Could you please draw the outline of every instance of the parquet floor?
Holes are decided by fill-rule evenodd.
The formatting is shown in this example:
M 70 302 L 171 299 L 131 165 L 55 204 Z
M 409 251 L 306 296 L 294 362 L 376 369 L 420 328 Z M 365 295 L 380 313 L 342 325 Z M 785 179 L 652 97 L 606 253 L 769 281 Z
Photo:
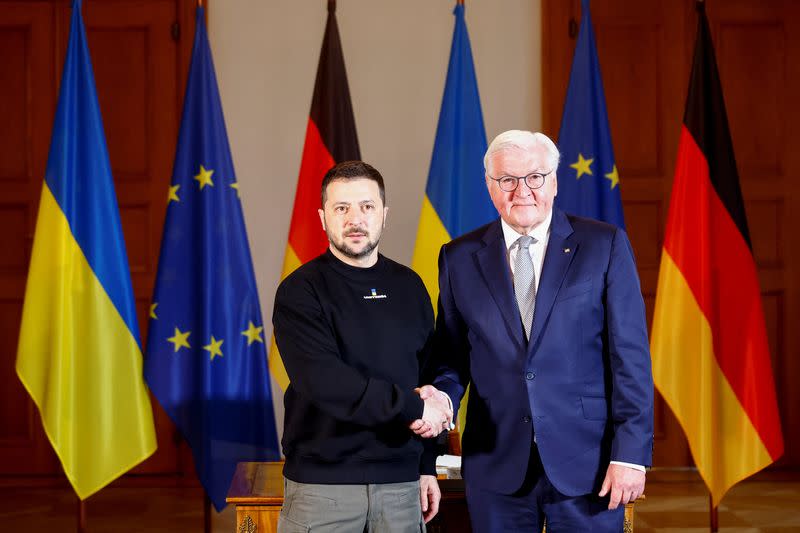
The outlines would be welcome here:
M 87 519 L 90 533 L 132 533 L 203 532 L 203 496 L 199 488 L 161 488 L 111 487 L 87 500 Z M 779 533 L 800 532 L 800 476 L 781 481 L 750 481 L 739 484 L 724 499 L 719 511 L 720 533 L 747 532 Z M 659 480 L 655 477 L 647 482 L 646 501 L 637 504 L 635 516 L 635 532 L 640 533 L 687 533 L 708 531 L 708 497 L 702 484 L 695 480 Z M 76 532 L 76 498 L 69 488 L 19 488 L 0 486 L 0 531 L 17 533 Z M 213 513 L 213 533 L 234 533 L 235 515 L 230 506 L 221 514 Z

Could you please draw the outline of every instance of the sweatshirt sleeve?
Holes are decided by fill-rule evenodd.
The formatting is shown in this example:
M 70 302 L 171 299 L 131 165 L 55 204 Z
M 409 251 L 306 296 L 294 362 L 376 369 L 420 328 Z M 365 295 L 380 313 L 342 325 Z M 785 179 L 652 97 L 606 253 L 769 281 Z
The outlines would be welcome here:
M 423 411 L 423 401 L 411 390 L 405 390 L 387 381 L 366 376 L 343 361 L 339 353 L 334 333 L 322 311 L 319 301 L 310 283 L 305 279 L 288 278 L 278 287 L 273 314 L 274 334 L 279 351 L 292 385 L 299 394 L 307 398 L 320 409 L 337 419 L 367 426 L 373 426 L 388 422 L 398 417 L 408 422 L 421 418 Z
M 418 354 L 418 358 L 420 371 L 419 384 L 421 386 L 432 383 L 435 376 L 430 365 L 434 346 L 434 315 L 429 295 L 421 279 L 417 277 L 420 303 L 422 302 L 422 313 L 424 317 L 424 326 L 427 330 L 427 339 L 425 344 Z M 436 458 L 446 450 L 447 431 L 443 431 L 437 438 L 421 439 L 423 450 L 420 460 L 420 475 L 436 475 Z

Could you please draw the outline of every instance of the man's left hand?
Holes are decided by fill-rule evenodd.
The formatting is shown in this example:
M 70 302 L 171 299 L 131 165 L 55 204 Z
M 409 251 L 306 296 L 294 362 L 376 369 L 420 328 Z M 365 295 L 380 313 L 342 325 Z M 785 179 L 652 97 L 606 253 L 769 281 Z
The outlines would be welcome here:
M 645 472 L 622 465 L 610 464 L 608 469 L 600 491 L 598 496 L 603 497 L 610 493 L 610 501 L 608 507 L 609 511 L 615 509 L 621 504 L 624 505 L 635 500 L 644 493 L 645 481 Z
M 436 516 L 438 512 L 441 494 L 436 477 L 432 475 L 420 475 L 420 500 L 425 523 L 427 523 Z

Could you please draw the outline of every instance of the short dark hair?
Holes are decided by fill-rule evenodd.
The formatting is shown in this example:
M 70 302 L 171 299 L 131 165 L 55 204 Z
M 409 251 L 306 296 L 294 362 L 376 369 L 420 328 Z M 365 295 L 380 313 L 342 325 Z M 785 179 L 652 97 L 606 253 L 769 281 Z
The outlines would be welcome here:
M 372 166 L 362 161 L 355 160 L 353 161 L 345 161 L 337 164 L 327 171 L 323 179 L 321 187 L 321 200 L 323 209 L 327 198 L 327 187 L 331 182 L 339 180 L 346 181 L 360 179 L 367 179 L 377 182 L 382 203 L 386 206 L 384 181 L 381 174 Z

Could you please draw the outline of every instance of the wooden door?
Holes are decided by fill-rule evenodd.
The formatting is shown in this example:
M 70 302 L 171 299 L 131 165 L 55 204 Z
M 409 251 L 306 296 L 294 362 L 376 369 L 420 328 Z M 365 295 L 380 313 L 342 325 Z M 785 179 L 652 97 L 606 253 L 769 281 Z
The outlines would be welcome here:
M 0 57 L 4 58 L 0 74 L 0 191 L 0 313 L 0 332 L 6 340 L 6 354 L 0 360 L 0 471 L 4 474 L 55 474 L 59 468 L 42 428 L 38 413 L 15 372 L 16 343 L 18 338 L 24 292 L 39 198 L 43 181 L 55 107 L 54 19 L 52 6 L 45 3 L 15 2 L 0 4 Z
M 800 114 L 792 96 L 800 93 L 798 29 L 799 3 L 788 0 L 706 0 L 706 10 L 710 21 L 759 274 L 787 452 L 776 467 L 800 467 L 800 431 L 789 423 L 800 416 L 800 390 L 791 387 L 792 379 L 800 376 L 800 343 L 789 327 L 800 320 L 800 255 L 792 231 L 800 222 L 800 185 L 789 177 L 800 156 L 790 148 L 800 135 Z M 696 32 L 697 17 L 693 0 L 594 0 L 591 7 L 627 224 L 636 255 L 649 321 L 652 317 L 661 249 Z M 545 132 L 557 137 L 580 14 L 579 0 L 543 0 L 543 112 Z M 693 464 L 683 432 L 664 401 L 657 394 L 654 461 L 655 466 L 685 466 Z
M 194 29 L 194 0 L 89 0 L 84 2 L 83 14 L 125 238 L 142 336 L 146 336 L 148 311 L 153 288 L 185 82 Z M 61 0 L 19 2 L 0 2 L 0 56 L 5 58 L 0 74 L 0 165 L 0 269 L 0 331 L 11 341 L 8 357 L 0 358 L 0 474 L 8 476 L 60 475 L 61 469 L 41 427 L 38 412 L 15 375 L 14 362 L 24 289 L 60 79 L 69 31 L 71 2 Z M 166 415 L 153 399 L 159 450 L 152 457 L 133 471 L 139 474 L 180 474 L 191 472 L 191 456 Z

